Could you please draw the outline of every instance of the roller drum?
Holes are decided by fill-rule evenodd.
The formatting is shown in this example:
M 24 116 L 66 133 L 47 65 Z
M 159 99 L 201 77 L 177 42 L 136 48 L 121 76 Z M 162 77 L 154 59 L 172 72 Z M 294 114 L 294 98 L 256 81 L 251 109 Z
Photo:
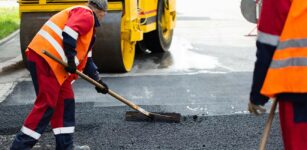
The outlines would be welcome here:
M 23 57 L 24 62 L 26 62 L 25 51 L 28 45 L 31 41 L 38 31 L 43 25 L 54 13 L 48 12 L 50 13 L 43 13 L 39 12 L 41 13 L 22 13 L 20 27 L 20 37 L 21 53 Z
M 95 63 L 98 67 L 100 72 L 126 72 L 130 70 L 131 66 L 125 66 L 124 61 L 125 60 L 123 42 L 121 38 L 121 27 L 122 11 L 111 11 L 113 12 L 108 12 L 108 13 L 105 17 L 101 25 L 97 30 L 96 37 L 96 41 L 93 50 L 93 58 Z M 133 56 L 134 58 L 134 53 Z
M 124 42 L 121 38 L 121 27 L 122 11 L 112 11 L 107 14 L 103 22 L 99 28 L 96 28 L 96 41 L 93 50 L 93 58 L 96 64 L 101 72 L 125 72 L 129 71 L 132 67 L 134 59 L 134 48 L 132 53 L 126 52 L 129 51 L 127 47 L 124 47 Z M 23 56 L 24 62 L 26 62 L 26 58 L 24 53 L 28 45 L 38 31 L 49 18 L 57 12 L 52 12 L 44 13 L 40 12 L 38 13 L 22 13 L 21 22 L 20 36 L 21 46 L 21 51 Z

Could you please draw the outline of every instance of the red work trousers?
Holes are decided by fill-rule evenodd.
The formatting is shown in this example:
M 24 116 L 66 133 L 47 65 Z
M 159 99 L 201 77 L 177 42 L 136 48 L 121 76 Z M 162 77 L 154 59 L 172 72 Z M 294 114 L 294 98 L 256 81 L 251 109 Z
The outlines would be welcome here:
M 56 137 L 57 149 L 72 149 L 72 133 L 74 132 L 75 124 L 75 106 L 74 95 L 71 84 L 73 80 L 73 77 L 69 77 L 62 85 L 59 84 L 53 72 L 46 61 L 40 56 L 33 51 L 29 49 L 26 54 L 28 59 L 28 68 L 31 74 L 37 96 L 32 110 L 29 114 L 25 120 L 20 134 L 17 135 L 11 149 L 24 149 L 28 148 L 33 147 L 36 142 L 44 131 L 48 124 L 51 122 L 51 126 Z
M 280 121 L 282 132 L 282 134 L 284 145 L 285 150 L 307 150 L 307 122 L 306 118 L 307 112 L 306 108 L 307 104 L 306 102 L 293 102 L 289 100 L 279 100 L 279 109 Z

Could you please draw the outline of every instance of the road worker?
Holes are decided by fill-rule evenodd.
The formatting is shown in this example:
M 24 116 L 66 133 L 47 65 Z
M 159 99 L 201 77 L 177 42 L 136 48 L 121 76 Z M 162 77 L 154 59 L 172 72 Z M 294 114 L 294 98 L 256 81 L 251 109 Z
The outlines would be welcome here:
M 50 122 L 55 137 L 57 150 L 69 150 L 78 148 L 73 143 L 73 135 L 75 128 L 75 105 L 74 94 L 72 88 L 72 82 L 77 79 L 76 70 L 82 71 L 103 85 L 106 89 L 100 89 L 96 87 L 97 92 L 105 94 L 108 92 L 108 86 L 99 78 L 99 74 L 91 56 L 92 54 L 92 48 L 95 41 L 95 28 L 99 27 L 101 22 L 106 14 L 107 10 L 107 0 L 89 0 L 88 4 L 84 6 L 76 6 L 68 8 L 52 16 L 41 28 L 28 46 L 26 53 L 28 63 L 27 66 L 30 72 L 37 96 L 32 110 L 28 115 L 20 131 L 16 136 L 11 147 L 12 150 L 24 150 L 31 149 L 36 143 Z M 68 63 L 68 67 L 65 68 L 42 53 L 43 49 L 47 51 L 59 58 Z
M 303 0 L 263 0 L 262 11 L 260 17 L 258 28 L 259 31 L 256 44 L 257 46 L 257 58 L 254 69 L 253 80 L 248 108 L 251 113 L 258 114 L 265 112 L 265 110 L 262 106 L 266 104 L 270 98 L 274 98 L 278 101 L 280 121 L 284 145 L 284 149 L 289 150 L 300 150 L 307 149 L 307 63 L 307 20 L 307 2 Z

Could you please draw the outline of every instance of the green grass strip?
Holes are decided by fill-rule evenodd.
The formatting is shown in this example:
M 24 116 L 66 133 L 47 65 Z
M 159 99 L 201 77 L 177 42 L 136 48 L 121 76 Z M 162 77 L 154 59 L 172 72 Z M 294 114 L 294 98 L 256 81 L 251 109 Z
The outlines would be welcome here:
M 18 7 L 1 7 L 0 5 L 0 40 L 4 38 L 10 34 L 15 31 L 19 28 L 20 19 L 19 18 Z

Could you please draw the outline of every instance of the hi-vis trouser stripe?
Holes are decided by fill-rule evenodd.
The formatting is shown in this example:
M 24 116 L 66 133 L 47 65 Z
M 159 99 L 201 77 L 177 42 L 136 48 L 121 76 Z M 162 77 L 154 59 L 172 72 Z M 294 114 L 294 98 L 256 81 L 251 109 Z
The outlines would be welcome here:
M 75 127 L 60 127 L 62 128 L 57 128 L 53 129 L 54 135 L 63 134 L 69 134 L 74 133 Z
M 61 45 L 47 32 L 44 30 L 42 29 L 37 33 L 46 39 L 56 50 L 61 57 L 64 62 L 67 62 L 67 59 L 64 51 Z M 47 26 L 51 29 L 63 40 L 62 32 L 66 32 L 68 34 L 76 40 L 77 40 L 78 37 L 78 33 L 74 31 L 74 30 L 67 26 L 64 27 L 64 30 L 63 30 L 51 21 L 50 20 L 45 23 L 46 27 Z M 77 57 L 75 57 L 75 61 L 76 65 L 79 65 L 80 63 Z
M 285 59 L 277 60 L 272 60 L 270 68 L 275 69 L 287 67 L 294 67 L 307 66 L 307 57 L 294 57 Z M 282 42 L 279 43 L 276 51 L 284 51 L 285 49 L 292 48 L 307 48 L 307 39 L 293 39 L 289 40 Z
M 267 33 L 263 33 L 265 32 L 258 31 L 257 37 L 257 41 L 259 41 L 261 43 L 267 44 L 273 46 L 277 46 L 279 41 L 279 36 L 274 35 Z
M 21 132 L 22 132 L 27 135 L 37 140 L 40 138 L 41 134 L 38 133 L 24 126 L 21 128 Z

